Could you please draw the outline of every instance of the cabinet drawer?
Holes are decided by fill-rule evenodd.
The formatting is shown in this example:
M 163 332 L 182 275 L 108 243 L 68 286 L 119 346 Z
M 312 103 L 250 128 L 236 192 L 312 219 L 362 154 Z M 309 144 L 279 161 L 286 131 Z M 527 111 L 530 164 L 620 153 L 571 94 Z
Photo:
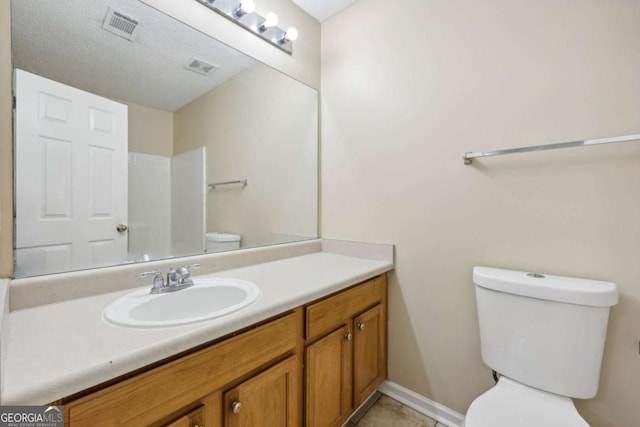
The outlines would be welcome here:
M 342 323 L 372 306 L 384 300 L 386 292 L 386 275 L 384 274 L 347 290 L 306 307 L 306 339 L 312 339 L 339 326 Z
M 293 313 L 209 347 L 126 380 L 65 405 L 67 423 L 72 426 L 119 425 L 150 425 L 201 398 L 213 390 L 222 387 L 236 379 L 286 353 L 296 351 L 299 326 L 302 321 L 300 309 Z

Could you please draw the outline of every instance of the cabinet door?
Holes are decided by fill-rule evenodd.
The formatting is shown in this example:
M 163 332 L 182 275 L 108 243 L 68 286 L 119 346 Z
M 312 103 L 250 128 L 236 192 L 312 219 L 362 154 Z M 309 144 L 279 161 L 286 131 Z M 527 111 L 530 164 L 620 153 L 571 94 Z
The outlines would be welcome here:
M 297 359 L 295 355 L 253 377 L 227 392 L 224 397 L 225 407 L 225 427 L 299 427 L 299 418 L 300 398 L 298 389 L 299 373 Z
M 379 386 L 386 377 L 386 321 L 383 306 L 379 304 L 358 316 L 354 320 L 354 406 L 358 406 Z
M 349 326 L 345 325 L 307 347 L 306 351 L 305 364 L 306 379 L 305 383 L 306 415 L 306 427 L 327 427 L 340 426 L 352 410 L 352 334 Z
M 204 427 L 204 409 L 202 406 L 169 424 L 165 427 Z

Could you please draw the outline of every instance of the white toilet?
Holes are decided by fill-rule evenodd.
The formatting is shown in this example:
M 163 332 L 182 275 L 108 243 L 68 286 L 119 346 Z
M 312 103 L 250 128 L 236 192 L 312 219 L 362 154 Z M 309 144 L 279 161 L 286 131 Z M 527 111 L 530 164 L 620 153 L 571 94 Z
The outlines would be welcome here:
M 502 376 L 493 388 L 476 398 L 469 407 L 463 427 L 585 427 L 589 426 L 576 410 L 572 398 L 588 399 L 594 397 L 597 391 L 610 307 L 617 303 L 618 298 L 616 285 L 609 282 L 545 275 L 475 266 L 472 278 L 475 284 L 483 362 Z
M 205 234 L 206 246 L 206 252 L 209 253 L 226 251 L 240 248 L 241 236 L 237 234 L 218 232 L 210 232 Z

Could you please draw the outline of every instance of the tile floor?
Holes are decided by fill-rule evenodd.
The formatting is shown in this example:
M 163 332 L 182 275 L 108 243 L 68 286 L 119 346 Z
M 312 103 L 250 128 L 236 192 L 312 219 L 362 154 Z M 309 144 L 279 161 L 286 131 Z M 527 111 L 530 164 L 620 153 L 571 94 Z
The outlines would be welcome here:
M 437 427 L 444 427 L 444 425 L 438 423 L 434 420 L 425 416 L 410 408 L 384 395 L 380 395 L 376 402 L 370 408 L 362 417 L 355 416 L 344 427 Z

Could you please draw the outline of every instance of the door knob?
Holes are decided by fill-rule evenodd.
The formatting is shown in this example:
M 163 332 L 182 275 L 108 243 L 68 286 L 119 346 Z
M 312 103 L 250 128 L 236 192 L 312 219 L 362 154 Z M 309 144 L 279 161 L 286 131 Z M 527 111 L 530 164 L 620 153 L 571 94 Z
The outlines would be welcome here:
M 117 231 L 120 232 L 124 232 L 128 230 L 128 229 L 127 225 L 123 224 L 118 224 L 116 228 Z
M 236 401 L 232 403 L 231 408 L 233 413 L 235 414 L 239 414 L 242 409 L 243 405 L 240 401 Z

